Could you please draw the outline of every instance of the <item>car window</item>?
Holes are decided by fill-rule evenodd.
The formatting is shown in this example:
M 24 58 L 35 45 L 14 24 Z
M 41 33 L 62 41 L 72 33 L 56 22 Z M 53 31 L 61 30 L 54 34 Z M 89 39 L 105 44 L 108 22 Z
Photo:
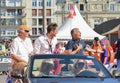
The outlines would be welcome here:
M 94 77 L 98 78 L 96 77 L 101 77 L 110 78 L 111 76 L 107 71 L 97 60 L 91 59 L 68 59 L 64 58 L 66 59 L 61 58 L 63 59 L 59 58 L 48 58 L 46 59 L 34 59 L 32 67 L 32 77 L 41 77 L 39 78 L 48 77 L 64 77 L 62 78 L 69 77 Z

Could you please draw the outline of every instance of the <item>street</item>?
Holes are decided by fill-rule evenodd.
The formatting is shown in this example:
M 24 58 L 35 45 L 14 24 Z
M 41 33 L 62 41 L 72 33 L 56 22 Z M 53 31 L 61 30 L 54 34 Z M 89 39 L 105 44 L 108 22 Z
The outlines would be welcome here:
M 0 83 L 6 83 L 6 81 L 7 75 L 0 75 Z

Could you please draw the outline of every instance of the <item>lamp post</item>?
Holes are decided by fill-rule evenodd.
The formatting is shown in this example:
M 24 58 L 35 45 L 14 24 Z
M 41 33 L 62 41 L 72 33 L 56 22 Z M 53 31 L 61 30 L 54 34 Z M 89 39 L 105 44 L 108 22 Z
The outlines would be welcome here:
M 85 5 L 86 9 L 85 7 L 86 11 L 85 9 L 86 15 L 86 20 L 88 24 L 88 0 L 85 0 Z
M 46 0 L 43 0 L 43 30 L 45 36 L 46 33 Z
M 106 5 L 107 3 L 106 8 L 106 13 L 109 9 L 109 0 L 106 0 Z

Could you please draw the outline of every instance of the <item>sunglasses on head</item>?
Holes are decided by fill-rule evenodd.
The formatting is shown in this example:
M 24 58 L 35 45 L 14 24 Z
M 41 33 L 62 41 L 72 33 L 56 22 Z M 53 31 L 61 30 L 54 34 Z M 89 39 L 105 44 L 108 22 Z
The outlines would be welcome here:
M 25 32 L 29 32 L 29 30 L 24 30 Z

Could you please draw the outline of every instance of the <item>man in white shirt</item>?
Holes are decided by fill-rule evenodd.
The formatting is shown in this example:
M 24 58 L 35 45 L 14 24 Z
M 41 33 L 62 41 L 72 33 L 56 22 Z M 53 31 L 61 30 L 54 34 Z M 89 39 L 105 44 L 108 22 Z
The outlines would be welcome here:
M 34 53 L 37 54 L 51 54 L 55 53 L 55 49 L 57 42 L 57 38 L 55 37 L 58 31 L 57 27 L 59 26 L 55 23 L 52 23 L 48 25 L 47 30 L 47 34 L 43 36 L 38 37 L 35 41 L 34 46 Z
M 30 28 L 25 25 L 20 25 L 18 29 L 18 37 L 15 38 L 12 43 L 10 51 L 11 52 L 11 56 L 13 60 L 13 61 L 17 62 L 21 62 L 28 63 L 28 59 L 29 57 L 33 52 L 33 48 L 32 43 L 29 37 L 29 34 Z

